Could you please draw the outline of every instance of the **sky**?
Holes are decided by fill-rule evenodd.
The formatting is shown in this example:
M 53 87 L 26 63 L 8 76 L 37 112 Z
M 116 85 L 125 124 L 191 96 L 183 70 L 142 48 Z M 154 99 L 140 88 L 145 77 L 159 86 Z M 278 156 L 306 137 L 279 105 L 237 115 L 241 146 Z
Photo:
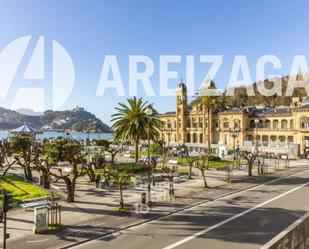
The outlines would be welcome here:
M 1 0 L 0 5 L 0 53 L 12 42 L 20 37 L 31 36 L 32 49 L 40 37 L 44 36 L 45 46 L 50 49 L 52 40 L 57 41 L 65 49 L 72 59 L 75 71 L 75 80 L 71 95 L 58 109 L 63 110 L 77 105 L 84 107 L 109 125 L 110 117 L 119 102 L 125 102 L 129 94 L 129 72 L 128 63 L 130 55 L 146 55 L 154 61 L 154 73 L 150 79 L 156 95 L 152 97 L 147 96 L 141 86 L 138 90 L 138 96 L 154 104 L 155 108 L 161 113 L 175 110 L 175 96 L 159 96 L 159 59 L 161 55 L 181 55 L 181 62 L 170 65 L 170 70 L 176 70 L 179 74 L 177 79 L 171 79 L 168 84 L 171 88 L 176 87 L 182 77 L 185 79 L 185 55 L 194 55 L 196 62 L 194 74 L 197 86 L 202 82 L 209 69 L 209 64 L 199 63 L 199 55 L 223 55 L 223 63 L 213 80 L 219 88 L 223 88 L 227 85 L 235 55 L 246 55 L 251 75 L 255 78 L 256 63 L 259 57 L 266 54 L 276 55 L 281 61 L 283 69 L 274 69 L 270 66 L 266 71 L 270 74 L 289 74 L 294 55 L 309 55 L 308 11 L 309 4 L 307 0 L 206 0 L 177 1 L 167 0 L 57 0 L 26 0 Z M 103 96 L 96 96 L 103 63 L 106 55 L 116 55 L 126 96 L 117 96 L 115 89 L 108 89 Z M 19 68 L 4 100 L 0 101 L 2 107 L 11 107 L 13 98 L 18 87 L 28 87 L 42 84 L 39 80 L 22 80 L 22 68 Z M 44 58 L 47 67 L 43 84 L 47 84 L 45 96 L 50 96 L 52 78 L 48 50 L 44 50 L 46 54 Z M 0 86 L 5 83 L 0 81 Z

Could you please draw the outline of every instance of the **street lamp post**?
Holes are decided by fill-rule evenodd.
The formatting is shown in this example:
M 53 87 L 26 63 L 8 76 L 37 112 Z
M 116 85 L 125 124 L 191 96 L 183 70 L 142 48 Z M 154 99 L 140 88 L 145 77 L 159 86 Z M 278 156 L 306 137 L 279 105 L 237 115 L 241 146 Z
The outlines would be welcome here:
M 259 120 L 257 119 L 255 120 L 256 128 L 256 138 L 255 149 L 257 154 L 258 164 L 258 170 L 260 173 L 260 162 L 259 153 L 259 149 L 258 145 L 259 147 L 258 140 L 258 130 Z
M 148 203 L 151 203 L 151 175 L 152 177 L 152 181 L 154 185 L 153 168 L 151 165 L 150 156 L 150 119 L 153 113 L 153 111 L 151 107 L 150 106 L 146 108 L 145 112 L 147 116 L 148 120 L 148 128 L 147 132 L 148 144 L 148 156 L 147 160 L 148 166 Z
M 230 131 L 232 132 L 233 144 L 233 159 L 235 162 L 236 158 L 236 139 L 239 135 L 240 129 L 240 120 L 238 120 L 238 125 L 236 128 L 236 124 L 234 119 L 234 126 L 233 131 L 231 128 Z

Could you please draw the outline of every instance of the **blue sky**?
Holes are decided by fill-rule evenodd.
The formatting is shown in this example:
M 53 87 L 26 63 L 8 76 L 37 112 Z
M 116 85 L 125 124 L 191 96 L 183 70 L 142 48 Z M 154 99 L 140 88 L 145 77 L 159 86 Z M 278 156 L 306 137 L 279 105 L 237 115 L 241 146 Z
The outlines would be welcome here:
M 48 40 L 57 40 L 68 52 L 71 56 L 75 65 L 76 79 L 72 95 L 61 109 L 66 109 L 76 105 L 82 106 L 95 114 L 108 124 L 117 103 L 125 101 L 125 97 L 118 97 L 113 89 L 106 91 L 104 96 L 95 96 L 105 55 L 116 55 L 118 59 L 120 70 L 126 93 L 128 94 L 128 55 L 146 55 L 152 58 L 155 64 L 155 70 L 150 82 L 158 95 L 159 55 L 183 55 L 183 61 L 178 65 L 171 66 L 171 69 L 176 70 L 185 78 L 185 55 L 196 55 L 196 61 L 199 55 L 208 55 L 219 54 L 224 56 L 223 64 L 214 80 L 219 87 L 225 87 L 228 81 L 234 56 L 242 53 L 247 56 L 252 78 L 255 78 L 255 68 L 257 59 L 264 54 L 273 54 L 279 57 L 282 63 L 282 70 L 267 70 L 273 74 L 288 74 L 294 55 L 301 54 L 308 56 L 309 46 L 308 27 L 309 21 L 308 16 L 309 2 L 305 0 L 251 0 L 202 0 L 198 1 L 146 0 L 94 0 L 88 1 L 74 0 L 52 1 L 30 0 L 26 1 L 9 0 L 0 2 L 0 51 L 12 41 L 20 37 L 27 35 L 37 38 L 42 35 Z M 146 97 L 144 91 L 140 88 L 139 95 L 154 103 L 157 110 L 163 112 L 175 109 L 175 97 Z M 208 69 L 207 65 L 196 62 L 195 75 L 197 83 L 201 82 Z M 178 80 L 170 80 L 170 87 L 176 86 Z M 17 86 L 21 82 L 14 82 Z

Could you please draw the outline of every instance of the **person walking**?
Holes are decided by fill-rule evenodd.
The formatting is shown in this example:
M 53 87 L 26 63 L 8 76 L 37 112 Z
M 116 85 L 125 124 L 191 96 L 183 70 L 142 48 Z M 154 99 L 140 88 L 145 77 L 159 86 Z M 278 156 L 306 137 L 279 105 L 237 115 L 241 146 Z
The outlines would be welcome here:
M 95 177 L 96 188 L 99 188 L 100 182 L 100 176 L 98 173 Z

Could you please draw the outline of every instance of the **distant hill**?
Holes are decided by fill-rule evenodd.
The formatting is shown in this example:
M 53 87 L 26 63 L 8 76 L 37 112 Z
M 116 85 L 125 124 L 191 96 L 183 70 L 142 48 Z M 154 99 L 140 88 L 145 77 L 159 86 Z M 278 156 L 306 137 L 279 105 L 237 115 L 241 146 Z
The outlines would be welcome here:
M 289 80 L 289 76 L 285 76 L 281 78 L 282 80 L 282 87 L 281 96 L 276 95 L 268 97 L 261 95 L 257 89 L 257 84 L 261 84 L 264 83 L 266 89 L 271 89 L 274 84 L 272 80 L 267 79 L 263 82 L 255 83 L 253 85 L 255 96 L 248 96 L 245 88 L 236 88 L 234 96 L 230 97 L 225 97 L 226 104 L 230 106 L 247 106 L 264 105 L 272 107 L 275 106 L 290 106 L 293 97 L 302 97 L 306 96 L 306 92 L 304 88 L 295 88 L 294 92 L 292 97 L 285 96 L 287 85 Z M 299 81 L 303 80 L 303 74 L 298 75 L 293 77 L 292 80 L 299 80 Z
M 3 108 L 0 108 L 0 129 L 13 129 L 18 127 L 22 125 L 27 125 L 39 130 L 45 130 L 43 131 L 54 130 L 69 130 L 73 131 L 86 132 L 99 132 L 109 133 L 113 131 L 109 126 L 104 123 L 93 114 L 87 111 L 82 108 L 78 107 L 72 110 L 58 111 L 51 111 L 49 110 L 44 112 L 44 115 L 37 116 L 33 116 L 23 115 L 18 112 Z

